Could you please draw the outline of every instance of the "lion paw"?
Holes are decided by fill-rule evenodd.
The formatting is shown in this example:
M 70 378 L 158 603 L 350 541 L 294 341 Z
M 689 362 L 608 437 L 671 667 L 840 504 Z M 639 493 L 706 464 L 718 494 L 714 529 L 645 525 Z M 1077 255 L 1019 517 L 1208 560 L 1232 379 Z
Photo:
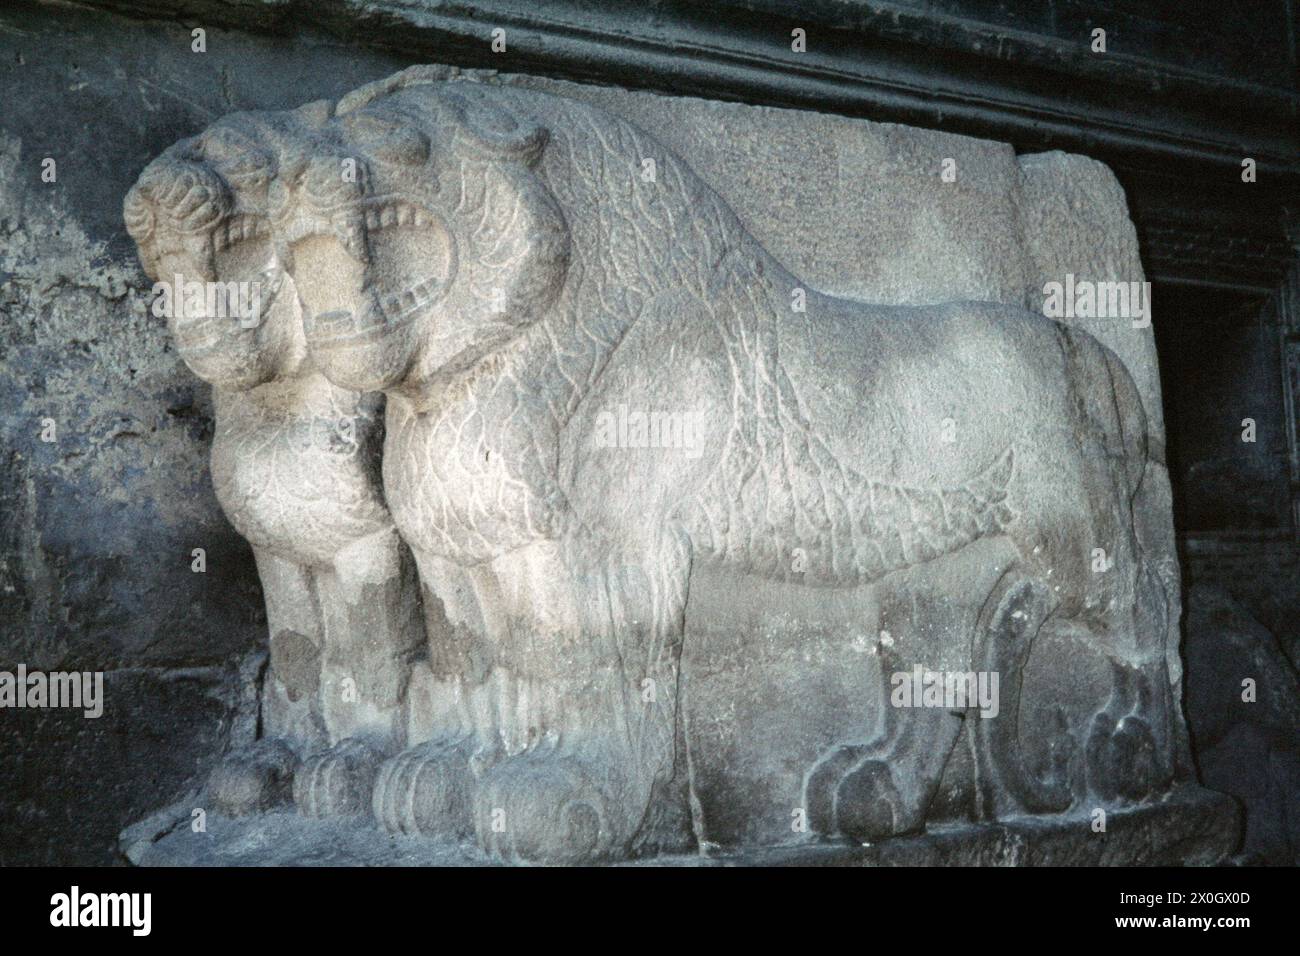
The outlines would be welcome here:
M 525 754 L 507 759 L 488 772 L 480 784 L 475 801 L 475 825 L 479 843 L 488 854 L 507 862 L 583 863 L 607 857 L 613 853 L 609 797 L 593 782 L 594 776 L 584 762 L 574 758 Z
M 888 763 L 878 759 L 868 759 L 860 763 L 841 780 L 836 799 L 836 815 L 839 832 L 857 841 L 867 841 L 896 835 L 920 829 L 920 814 L 909 811 Z
M 467 836 L 473 829 L 470 810 L 470 754 L 467 748 L 457 743 L 437 741 L 411 748 L 386 761 L 380 769 L 374 786 L 373 807 L 375 818 L 388 832 L 426 836 Z
M 920 829 L 922 821 L 919 810 L 910 806 L 897 785 L 888 761 L 877 757 L 864 756 L 864 748 L 842 746 L 824 759 L 811 774 L 808 785 L 810 821 L 814 831 L 826 836 L 842 835 L 858 841 L 880 839 Z
M 370 813 L 374 783 L 382 756 L 376 748 L 361 740 L 347 739 L 326 751 L 314 755 L 303 762 L 294 778 L 293 789 L 294 801 L 302 814 L 315 817 L 358 816 Z
M 1136 802 L 1154 793 L 1161 788 L 1161 775 L 1154 736 L 1147 722 L 1140 717 L 1129 715 L 1116 722 L 1109 713 L 1104 712 L 1095 716 L 1089 738 L 1088 755 L 1089 775 L 1095 791 L 1105 798 L 1121 797 Z
M 217 812 L 229 816 L 241 816 L 268 810 L 291 801 L 293 782 L 298 759 L 285 742 L 277 738 L 264 738 L 229 753 L 209 776 L 208 791 Z

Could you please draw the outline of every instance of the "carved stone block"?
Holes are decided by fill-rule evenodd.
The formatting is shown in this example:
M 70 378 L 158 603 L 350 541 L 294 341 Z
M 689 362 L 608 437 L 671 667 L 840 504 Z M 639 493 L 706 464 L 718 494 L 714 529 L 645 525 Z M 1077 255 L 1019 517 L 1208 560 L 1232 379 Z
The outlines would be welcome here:
M 1042 170 L 986 143 L 985 187 L 1007 215 L 988 239 L 1017 249 L 992 269 L 954 257 L 955 277 L 914 244 L 871 274 L 801 276 L 799 244 L 768 244 L 791 211 L 737 177 L 721 187 L 698 172 L 750 134 L 710 150 L 706 109 L 682 114 L 676 138 L 665 112 L 642 125 L 558 84 L 456 78 L 440 68 L 414 68 L 343 97 L 287 113 L 232 115 L 154 162 L 126 200 L 127 222 L 153 277 L 265 283 L 273 298 L 251 326 L 207 314 L 171 320 L 179 352 L 219 396 L 213 474 L 224 508 L 255 549 L 267 597 L 272 663 L 264 701 L 268 744 L 299 756 L 293 790 L 300 810 L 451 844 L 470 836 L 494 860 L 580 862 L 678 852 L 879 841 L 923 831 L 928 823 L 1043 817 L 1075 822 L 1084 841 L 1095 812 L 1159 800 L 1191 775 L 1178 699 L 1177 582 L 1150 329 L 1106 327 L 1096 335 L 1028 309 L 1043 275 L 1088 261 L 1070 246 L 1016 233 L 1021 215 L 1052 216 Z M 939 164 L 900 128 L 892 128 L 884 161 Z M 1111 195 L 1103 222 L 1125 232 L 1109 242 L 1140 269 L 1120 196 Z M 304 442 L 320 421 L 353 425 Z M 624 113 L 652 115 L 647 99 L 626 98 Z M 823 182 L 822 203 L 852 188 Z M 907 263 L 934 278 L 907 284 Z

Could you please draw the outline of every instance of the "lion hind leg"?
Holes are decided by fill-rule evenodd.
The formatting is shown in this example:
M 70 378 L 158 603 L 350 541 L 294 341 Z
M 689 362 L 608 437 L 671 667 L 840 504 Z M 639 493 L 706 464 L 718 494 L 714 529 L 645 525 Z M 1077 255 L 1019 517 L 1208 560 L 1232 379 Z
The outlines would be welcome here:
M 924 825 L 926 812 L 937 792 L 949 755 L 961 732 L 965 715 L 940 706 L 928 706 L 919 696 L 921 689 L 914 674 L 937 674 L 921 662 L 943 667 L 969 659 L 967 647 L 932 648 L 925 637 L 944 631 L 942 615 L 929 615 L 927 628 L 914 610 L 907 620 L 880 634 L 875 650 L 880 658 L 882 725 L 874 739 L 860 743 L 849 742 L 829 748 L 807 774 L 804 791 L 810 830 L 824 836 L 843 836 L 863 842 L 921 830 Z
M 1043 780 L 1027 770 L 1019 744 L 1021 699 L 1024 673 L 1037 635 L 1056 608 L 1051 590 L 1043 580 L 1014 567 L 1001 577 L 986 601 L 976 627 L 975 662 L 989 674 L 998 674 L 999 698 L 996 714 L 972 716 L 971 731 L 975 758 L 977 815 L 989 820 L 1024 813 L 1051 813 L 1066 810 L 1074 799 L 1067 784 L 1056 780 Z

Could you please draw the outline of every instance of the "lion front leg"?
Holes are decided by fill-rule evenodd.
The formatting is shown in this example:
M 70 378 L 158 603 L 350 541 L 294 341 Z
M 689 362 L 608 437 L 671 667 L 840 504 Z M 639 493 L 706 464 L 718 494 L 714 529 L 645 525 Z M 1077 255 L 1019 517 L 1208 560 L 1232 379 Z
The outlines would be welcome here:
M 320 677 L 320 648 L 324 640 L 324 626 L 314 597 L 315 577 L 313 569 L 258 547 L 254 551 L 265 600 L 269 635 L 269 665 L 261 687 L 259 737 L 227 753 L 208 779 L 208 790 L 218 811 L 233 816 L 263 811 L 291 801 L 293 781 L 302 757 L 324 743 L 324 728 L 317 701 Z
M 474 801 L 476 830 L 481 845 L 492 855 L 507 861 L 581 862 L 625 856 L 647 847 L 680 847 L 687 838 L 685 800 L 676 787 L 678 673 L 689 570 L 689 550 L 683 539 L 665 539 L 661 546 L 635 558 L 595 548 L 590 541 L 542 542 L 498 559 L 492 567 L 498 590 L 491 602 L 502 692 L 496 730 L 506 756 L 479 780 Z
M 391 527 L 355 542 L 338 552 L 332 567 L 320 573 L 317 593 L 323 613 L 325 636 L 320 661 L 319 702 L 329 746 L 307 757 L 295 778 L 294 797 L 301 811 L 311 816 L 356 816 L 370 813 L 374 783 L 382 759 L 405 744 L 404 704 L 414 656 L 423 640 L 417 577 L 412 559 Z
M 407 703 L 408 748 L 382 764 L 374 787 L 373 808 L 376 819 L 389 832 L 457 840 L 473 835 L 473 816 L 470 804 L 474 782 L 502 756 L 494 714 L 504 691 L 499 685 L 501 675 L 493 667 L 494 651 L 487 638 L 480 593 L 496 594 L 496 588 L 483 586 L 492 576 L 478 568 L 465 568 L 428 552 L 415 551 L 422 592 L 428 655 L 414 667 Z

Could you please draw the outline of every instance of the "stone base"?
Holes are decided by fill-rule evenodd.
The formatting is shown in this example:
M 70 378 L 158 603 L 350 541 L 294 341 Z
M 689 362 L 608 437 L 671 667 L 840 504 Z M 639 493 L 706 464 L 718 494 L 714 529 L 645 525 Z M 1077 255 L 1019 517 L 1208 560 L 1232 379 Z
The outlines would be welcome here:
M 1215 865 L 1236 851 L 1241 833 L 1240 811 L 1231 797 L 1189 785 L 1158 802 L 1108 812 L 1105 833 L 1094 832 L 1090 815 L 1042 817 L 995 824 L 957 824 L 934 827 L 926 833 L 867 845 L 819 842 L 733 852 L 713 852 L 636 861 L 636 865 L 699 866 L 1085 866 Z M 196 799 L 183 800 L 122 832 L 119 846 L 130 861 L 140 866 L 470 866 L 490 863 L 476 847 L 387 834 L 369 822 L 305 818 L 289 811 L 233 819 L 207 815 L 205 832 L 195 833 L 191 825 Z

